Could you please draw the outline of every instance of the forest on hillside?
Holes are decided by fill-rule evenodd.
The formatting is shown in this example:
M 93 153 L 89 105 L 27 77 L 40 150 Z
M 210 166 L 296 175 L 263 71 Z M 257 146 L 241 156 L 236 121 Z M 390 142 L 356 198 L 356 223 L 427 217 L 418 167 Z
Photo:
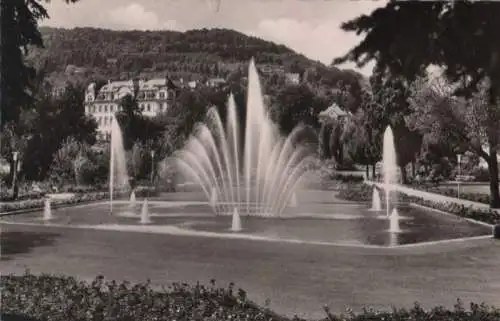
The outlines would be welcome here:
M 351 83 L 359 79 L 360 75 L 351 71 L 345 71 L 325 66 L 319 62 L 311 60 L 283 45 L 280 45 L 228 29 L 202 29 L 183 32 L 173 31 L 119 31 L 91 28 L 80 28 L 68 29 L 41 27 L 45 49 L 32 48 L 27 59 L 29 63 L 53 78 L 63 75 L 68 66 L 75 66 L 81 68 L 77 76 L 84 81 L 101 77 L 109 79 L 120 79 L 146 75 L 151 77 L 168 74 L 174 77 L 182 77 L 186 79 L 196 79 L 200 77 L 226 77 L 240 65 L 248 62 L 251 57 L 255 58 L 257 64 L 283 65 L 285 72 L 307 74 L 309 81 L 322 86 L 335 86 L 340 81 Z

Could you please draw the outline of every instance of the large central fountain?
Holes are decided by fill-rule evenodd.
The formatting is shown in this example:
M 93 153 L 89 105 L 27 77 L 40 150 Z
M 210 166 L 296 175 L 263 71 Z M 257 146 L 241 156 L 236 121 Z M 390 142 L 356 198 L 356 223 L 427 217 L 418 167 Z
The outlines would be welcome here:
M 310 158 L 311 150 L 303 145 L 299 144 L 300 135 L 305 128 L 301 126 L 296 127 L 288 137 L 283 138 L 269 116 L 263 100 L 260 83 L 253 59 L 249 64 L 246 115 L 246 123 L 244 128 L 239 127 L 236 105 L 231 94 L 228 101 L 225 127 L 216 106 L 210 109 L 205 122 L 197 125 L 196 129 L 184 148 L 175 157 L 180 170 L 185 176 L 200 186 L 217 214 L 232 214 L 236 212 L 249 215 L 268 216 L 279 216 L 289 204 L 293 204 L 295 200 L 295 191 L 306 172 L 306 166 Z

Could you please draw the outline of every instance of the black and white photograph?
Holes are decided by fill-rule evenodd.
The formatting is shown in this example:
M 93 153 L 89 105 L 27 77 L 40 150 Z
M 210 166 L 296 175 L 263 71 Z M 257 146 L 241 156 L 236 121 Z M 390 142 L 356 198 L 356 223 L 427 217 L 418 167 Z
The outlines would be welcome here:
M 492 321 L 500 321 L 500 1 L 446 0 L 35 0 L 0 0 L 0 321 Z

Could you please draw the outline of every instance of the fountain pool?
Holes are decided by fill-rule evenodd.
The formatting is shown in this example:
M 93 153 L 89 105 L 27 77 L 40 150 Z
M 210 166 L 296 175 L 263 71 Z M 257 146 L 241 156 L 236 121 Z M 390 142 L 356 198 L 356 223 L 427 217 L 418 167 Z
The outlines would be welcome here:
M 324 244 L 369 247 L 387 247 L 449 240 L 453 239 L 491 235 L 491 227 L 476 224 L 457 217 L 413 207 L 408 204 L 398 204 L 398 215 L 399 233 L 389 233 L 390 222 L 385 214 L 370 210 L 370 204 L 346 204 L 327 202 L 331 195 L 330 191 L 304 191 L 296 197 L 301 200 L 296 207 L 287 207 L 280 217 L 262 217 L 238 213 L 234 216 L 234 207 L 231 215 L 216 215 L 203 195 L 192 193 L 175 193 L 149 198 L 147 202 L 147 221 L 142 221 L 144 199 L 138 198 L 135 207 L 131 209 L 128 198 L 113 201 L 114 215 L 106 215 L 109 210 L 109 202 L 103 202 L 67 208 L 53 209 L 51 222 L 40 222 L 44 211 L 6 217 L 2 217 L 2 221 L 34 224 L 56 225 L 66 227 L 146 232 L 165 234 L 176 234 L 225 238 L 234 238 L 263 239 L 279 242 L 291 241 L 301 243 L 320 243 Z

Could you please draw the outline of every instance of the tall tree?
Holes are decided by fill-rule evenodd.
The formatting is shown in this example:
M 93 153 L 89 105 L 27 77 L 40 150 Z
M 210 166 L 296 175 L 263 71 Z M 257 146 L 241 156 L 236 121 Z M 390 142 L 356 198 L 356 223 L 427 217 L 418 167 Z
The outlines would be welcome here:
M 38 21 L 50 17 L 40 0 L 10 0 L 0 2 L 1 18 L 0 38 L 2 52 L 0 66 L 1 64 L 0 85 L 1 91 L 0 102 L 0 120 L 1 128 L 5 124 L 11 121 L 17 122 L 22 108 L 29 107 L 33 102 L 33 98 L 36 72 L 34 68 L 26 64 L 24 58 L 28 51 L 29 46 L 43 47 L 43 40 L 38 29 Z M 68 3 L 73 3 L 78 0 L 64 0 Z
M 438 77 L 432 79 L 424 78 L 418 79 L 413 85 L 410 103 L 413 113 L 409 119 L 414 127 L 423 133 L 427 146 L 437 145 L 441 142 L 445 142 L 448 146 L 447 152 L 462 153 L 468 151 L 488 161 L 490 154 L 488 147 L 488 136 L 500 136 L 500 108 L 490 109 L 488 101 L 488 92 L 489 84 L 485 83 L 478 84 L 478 91 L 474 93 L 468 98 L 460 97 L 454 94 L 454 86 L 444 79 Z
M 411 81 L 424 74 L 429 65 L 443 66 L 446 75 L 451 81 L 464 80 L 460 93 L 469 94 L 477 89 L 477 84 L 487 79 L 489 83 L 487 110 L 497 109 L 500 96 L 500 44 L 496 33 L 500 28 L 500 4 L 495 2 L 451 1 L 436 2 L 410 1 L 405 2 L 391 1 L 384 7 L 374 10 L 371 14 L 360 16 L 342 24 L 342 30 L 365 35 L 364 39 L 345 55 L 335 60 L 334 63 L 353 61 L 362 66 L 375 58 L 378 69 L 389 70 L 394 74 L 403 76 L 406 81 Z M 500 140 L 494 131 L 487 133 L 487 142 L 490 152 L 487 160 L 490 173 L 490 181 L 491 207 L 500 207 L 497 154 Z

